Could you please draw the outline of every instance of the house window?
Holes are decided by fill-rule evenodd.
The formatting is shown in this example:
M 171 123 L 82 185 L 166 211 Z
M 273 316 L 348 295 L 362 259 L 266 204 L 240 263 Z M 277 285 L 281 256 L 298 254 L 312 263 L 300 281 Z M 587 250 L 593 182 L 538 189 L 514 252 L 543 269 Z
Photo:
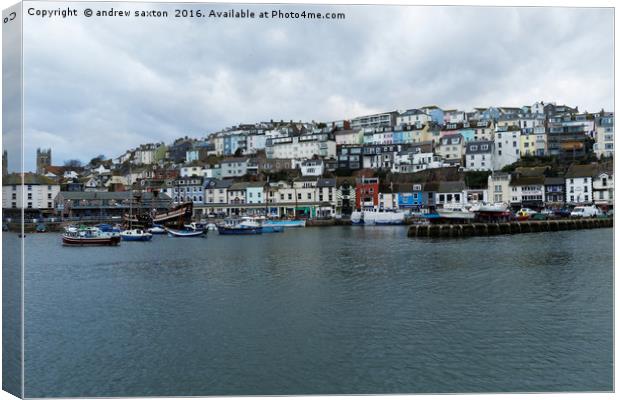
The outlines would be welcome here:
M 16 200 L 16 193 L 12 193 L 12 200 Z
M 32 202 L 28 202 L 27 207 L 28 208 L 32 208 Z
M 47 204 L 47 208 L 52 208 L 52 202 L 48 202 Z
M 47 198 L 50 199 L 52 198 L 52 194 L 50 193 L 48 193 Z

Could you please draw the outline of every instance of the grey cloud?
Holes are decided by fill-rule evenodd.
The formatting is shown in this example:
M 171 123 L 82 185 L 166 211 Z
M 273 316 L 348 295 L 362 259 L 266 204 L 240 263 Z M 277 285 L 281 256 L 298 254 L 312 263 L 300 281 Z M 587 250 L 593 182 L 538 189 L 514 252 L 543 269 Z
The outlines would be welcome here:
M 469 109 L 475 106 L 528 104 L 539 100 L 564 102 L 590 111 L 613 107 L 613 13 L 611 9 L 353 6 L 237 6 L 211 4 L 208 8 L 286 9 L 347 12 L 346 21 L 153 20 L 139 22 L 113 19 L 40 20 L 27 18 L 25 45 L 26 136 L 36 138 L 26 150 L 27 161 L 33 161 L 36 146 L 53 146 L 54 162 L 76 157 L 86 161 L 100 152 L 115 157 L 126 149 L 148 141 L 167 141 L 183 135 L 199 136 L 238 123 L 274 119 L 328 120 L 353 117 L 359 114 L 433 104 Z M 88 3 L 89 8 L 110 8 L 110 4 Z M 124 8 L 137 9 L 145 4 L 124 4 Z M 158 8 L 170 10 L 179 6 L 158 4 Z

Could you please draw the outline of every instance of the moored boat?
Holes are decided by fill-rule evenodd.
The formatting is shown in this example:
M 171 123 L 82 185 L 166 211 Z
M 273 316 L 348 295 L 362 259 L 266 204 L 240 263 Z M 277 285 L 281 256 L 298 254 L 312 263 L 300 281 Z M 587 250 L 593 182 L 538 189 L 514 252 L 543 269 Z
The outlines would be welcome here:
M 84 228 L 68 227 L 62 235 L 62 239 L 63 245 L 72 246 L 114 246 L 119 244 L 121 239 L 120 236 L 107 232 L 102 232 L 99 228 L 93 227 Z
M 184 229 L 182 230 L 170 228 L 166 228 L 169 237 L 204 237 L 206 236 L 206 232 L 202 230 L 190 229 Z
M 261 228 L 262 233 L 278 233 L 284 231 L 284 226 L 276 225 L 270 225 L 266 224 L 266 221 L 264 217 L 242 217 L 241 222 L 237 223 L 240 227 Z
M 146 231 L 154 235 L 157 234 L 166 234 L 166 229 L 162 226 L 158 225 L 155 225 Z
M 218 226 L 218 233 L 221 235 L 246 235 L 263 234 L 263 227 L 256 220 L 249 218 L 251 219 L 240 220 L 242 221 L 231 219 L 225 220 L 224 223 Z
M 152 238 L 152 234 L 141 229 L 130 229 L 121 232 L 120 235 L 123 241 L 150 241 Z
M 272 226 L 281 226 L 285 228 L 300 227 L 305 227 L 306 225 L 306 221 L 304 220 L 265 220 L 262 225 L 263 227 Z

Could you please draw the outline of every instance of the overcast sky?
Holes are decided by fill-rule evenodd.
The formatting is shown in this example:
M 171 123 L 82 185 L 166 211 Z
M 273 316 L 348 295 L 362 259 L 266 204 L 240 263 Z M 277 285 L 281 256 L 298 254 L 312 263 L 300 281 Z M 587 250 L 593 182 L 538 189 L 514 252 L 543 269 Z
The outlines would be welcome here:
M 613 109 L 613 13 L 612 9 L 358 6 L 253 6 L 237 8 L 325 11 L 346 12 L 345 21 L 273 20 L 252 20 L 96 18 L 48 19 L 25 17 L 24 57 L 26 168 L 34 169 L 35 147 L 52 147 L 54 165 L 75 157 L 86 162 L 100 153 L 113 158 L 143 142 L 169 141 L 184 135 L 199 137 L 228 126 L 272 119 L 325 121 L 350 118 L 363 114 L 435 104 L 444 108 L 461 108 L 468 110 L 477 106 L 519 106 L 541 100 L 563 103 L 590 111 Z M 81 15 L 84 8 L 110 10 L 111 3 L 72 3 Z M 114 4 L 117 9 L 133 10 L 147 8 L 144 4 Z M 200 8 L 226 10 L 232 6 L 212 5 Z M 51 10 L 61 5 L 52 3 L 37 3 Z M 159 5 L 171 12 L 180 5 Z

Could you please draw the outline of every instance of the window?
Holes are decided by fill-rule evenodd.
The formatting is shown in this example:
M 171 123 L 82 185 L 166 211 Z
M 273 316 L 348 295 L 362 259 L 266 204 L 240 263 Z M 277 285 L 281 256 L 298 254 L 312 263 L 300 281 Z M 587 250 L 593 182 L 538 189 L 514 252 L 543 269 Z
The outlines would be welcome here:
M 32 200 L 32 193 L 28 193 L 28 200 Z
M 48 202 L 47 204 L 47 208 L 52 208 L 52 202 Z
M 292 194 L 290 193 L 288 193 L 288 200 L 292 200 Z
M 32 202 L 28 202 L 27 207 L 28 208 L 32 208 Z
M 586 186 L 584 186 L 584 192 L 588 192 L 588 187 Z
M 312 193 L 307 193 L 307 199 L 310 200 L 312 199 Z
M 16 193 L 12 193 L 12 200 L 16 200 Z
M 48 193 L 47 197 L 48 199 L 52 199 L 52 194 L 50 193 Z
M 589 196 L 587 195 L 584 196 L 586 202 L 589 201 Z

